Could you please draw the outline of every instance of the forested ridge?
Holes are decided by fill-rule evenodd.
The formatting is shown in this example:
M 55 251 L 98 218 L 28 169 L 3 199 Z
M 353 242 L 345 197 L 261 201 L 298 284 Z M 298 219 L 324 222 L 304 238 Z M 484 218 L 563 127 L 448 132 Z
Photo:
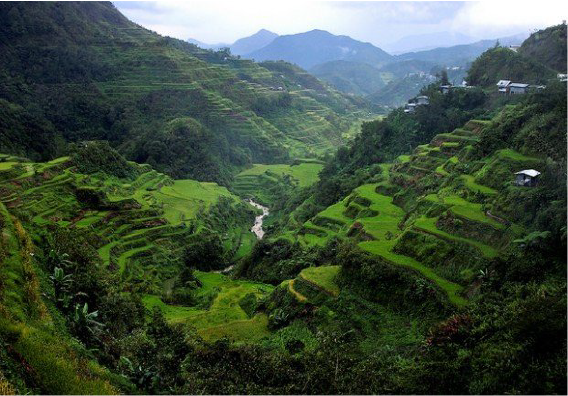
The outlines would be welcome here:
M 517 53 L 502 47 L 490 48 L 471 65 L 469 78 L 477 86 L 440 92 L 446 76 L 421 90 L 430 102 L 407 114 L 402 108 L 361 124 L 371 111 L 365 102 L 339 94 L 298 67 L 287 63 L 242 61 L 225 51 L 206 51 L 180 41 L 159 36 L 128 21 L 109 3 L 0 3 L 0 261 L 0 394 L 566 394 L 566 84 L 555 77 L 566 32 L 562 25 L 534 33 Z M 546 86 L 523 95 L 500 95 L 495 84 L 507 71 L 518 80 Z M 265 236 L 260 240 L 249 231 L 260 211 L 246 202 L 249 198 L 270 208 L 264 223 Z M 540 171 L 534 187 L 516 185 L 516 172 L 527 169 Z

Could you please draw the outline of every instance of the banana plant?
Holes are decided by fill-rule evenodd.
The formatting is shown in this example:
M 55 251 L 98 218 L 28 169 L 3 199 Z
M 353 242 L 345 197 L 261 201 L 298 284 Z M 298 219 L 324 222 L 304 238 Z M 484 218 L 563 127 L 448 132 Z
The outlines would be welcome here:
M 68 307 L 70 303 L 72 298 L 69 294 L 73 280 L 73 276 L 70 274 L 66 275 L 63 269 L 59 267 L 55 267 L 53 273 L 50 277 L 54 287 L 55 297 L 56 302 L 66 308 Z
M 98 317 L 98 311 L 89 312 L 88 305 L 86 302 L 83 306 L 76 304 L 73 318 L 74 326 L 76 330 L 79 334 L 96 336 L 102 329 L 104 325 L 96 320 Z

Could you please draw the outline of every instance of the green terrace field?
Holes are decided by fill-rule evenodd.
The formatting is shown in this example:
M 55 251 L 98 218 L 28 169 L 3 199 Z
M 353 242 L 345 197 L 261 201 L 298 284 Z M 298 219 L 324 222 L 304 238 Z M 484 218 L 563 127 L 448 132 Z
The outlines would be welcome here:
M 303 187 L 307 187 L 317 182 L 319 173 L 323 167 L 323 162 L 311 159 L 297 159 L 292 165 L 286 164 L 254 164 L 253 167 L 242 171 L 235 178 L 232 188 L 239 195 L 245 197 L 254 197 L 262 203 L 270 205 L 274 199 L 274 193 L 270 190 L 282 188 L 283 185 Z
M 303 269 L 295 279 L 285 280 L 279 287 L 283 288 L 289 292 L 298 302 L 303 303 L 309 302 L 316 303 L 323 298 L 329 297 L 334 298 L 339 295 L 340 290 L 335 280 L 340 270 L 340 266 L 329 266 L 310 267 Z
M 539 160 L 508 149 L 499 151 L 477 163 L 472 174 L 463 173 L 461 163 L 467 161 L 471 148 L 470 143 L 478 139 L 477 135 L 484 124 L 473 121 L 451 133 L 436 135 L 430 144 L 419 146 L 413 154 L 399 157 L 394 164 L 383 164 L 383 181 L 379 183 L 365 184 L 353 190 L 349 196 L 322 211 L 301 226 L 300 230 L 286 233 L 283 237 L 298 241 L 306 247 L 313 245 L 324 246 L 331 236 L 355 239 L 361 248 L 379 257 L 388 263 L 406 268 L 427 279 L 446 293 L 449 300 L 459 308 L 468 303 L 464 293 L 472 280 L 472 275 L 493 258 L 514 239 L 523 234 L 523 229 L 508 220 L 488 214 L 501 189 L 510 187 L 514 178 L 514 170 L 520 167 L 538 164 Z M 427 184 L 432 192 L 408 202 L 405 196 L 408 192 L 401 183 Z M 296 285 L 297 280 L 287 281 L 286 286 L 300 299 Z M 495 173 L 501 175 L 498 183 L 490 176 Z M 481 257 L 476 262 L 470 257 Z
M 0 172 L 0 199 L 11 212 L 30 221 L 30 225 L 43 226 L 52 225 L 83 230 L 93 235 L 93 240 L 103 264 L 120 272 L 125 281 L 134 280 L 143 290 L 156 290 L 174 269 L 173 265 L 182 258 L 185 247 L 192 243 L 198 234 L 210 227 L 207 219 L 212 208 L 219 206 L 215 213 L 222 213 L 223 220 L 211 220 L 226 222 L 225 229 L 217 230 L 229 259 L 241 257 L 249 252 L 256 238 L 248 231 L 253 221 L 253 211 L 225 188 L 213 183 L 198 182 L 193 180 L 174 180 L 153 170 L 148 166 L 131 164 L 139 173 L 133 180 L 124 180 L 102 174 L 87 175 L 78 173 L 67 157 L 46 163 L 20 163 Z
M 263 313 L 257 313 L 247 312 L 246 299 L 260 299 L 269 295 L 272 290 L 273 286 L 256 282 L 233 280 L 224 275 L 217 273 L 195 271 L 196 278 L 201 282 L 201 286 L 198 290 L 197 297 L 209 301 L 209 306 L 205 308 L 176 306 L 164 304 L 159 296 L 148 295 L 143 298 L 144 305 L 150 310 L 156 307 L 160 308 L 169 322 L 180 323 L 195 328 L 199 334 L 207 341 L 214 341 L 226 337 L 235 342 L 250 342 L 257 341 L 270 335 L 268 328 L 268 317 Z

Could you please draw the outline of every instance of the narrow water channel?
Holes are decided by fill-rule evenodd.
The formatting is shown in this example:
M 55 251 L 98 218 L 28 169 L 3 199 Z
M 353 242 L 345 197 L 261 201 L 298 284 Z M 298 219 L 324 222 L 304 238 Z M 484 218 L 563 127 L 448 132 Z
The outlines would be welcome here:
M 258 209 L 261 209 L 263 213 L 260 215 L 256 216 L 254 225 L 252 226 L 251 231 L 256 234 L 257 239 L 262 239 L 265 233 L 262 227 L 264 218 L 269 215 L 269 209 L 266 207 L 250 199 L 246 201 L 251 205 Z
M 269 209 L 263 205 L 259 204 L 251 199 L 247 199 L 246 202 L 258 209 L 262 209 L 262 214 L 255 217 L 255 221 L 253 225 L 250 230 L 256 235 L 257 239 L 262 239 L 265 233 L 262 227 L 264 218 L 269 215 Z M 226 274 L 230 272 L 234 268 L 234 264 L 220 270 L 214 271 L 212 272 Z

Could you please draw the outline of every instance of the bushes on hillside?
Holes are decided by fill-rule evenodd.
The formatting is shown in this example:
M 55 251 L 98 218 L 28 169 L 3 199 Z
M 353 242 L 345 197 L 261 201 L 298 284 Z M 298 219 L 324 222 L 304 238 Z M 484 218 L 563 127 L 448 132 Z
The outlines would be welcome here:
M 71 145 L 70 149 L 71 153 L 72 159 L 77 168 L 80 173 L 91 174 L 98 172 L 103 172 L 111 176 L 115 176 L 121 178 L 134 178 L 137 174 L 137 170 L 135 166 L 131 164 L 120 154 L 105 141 L 90 141 Z

